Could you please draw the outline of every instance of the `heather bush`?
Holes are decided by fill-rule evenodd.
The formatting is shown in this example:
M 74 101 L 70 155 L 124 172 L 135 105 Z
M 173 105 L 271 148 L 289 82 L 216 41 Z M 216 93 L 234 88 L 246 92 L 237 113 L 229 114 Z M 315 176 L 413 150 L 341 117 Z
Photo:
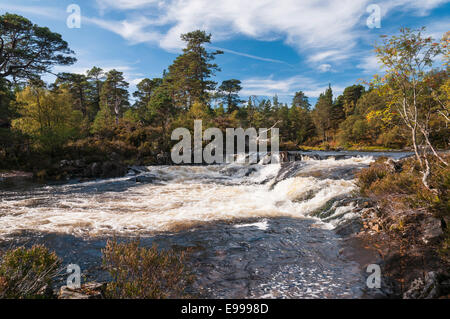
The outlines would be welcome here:
M 103 264 L 112 277 L 112 281 L 108 285 L 106 291 L 107 298 L 122 299 L 153 299 L 176 298 L 186 297 L 186 288 L 192 280 L 192 276 L 188 272 L 185 264 L 186 256 L 185 252 L 178 253 L 172 250 L 158 250 L 156 244 L 150 248 L 140 247 L 139 240 L 126 243 L 119 243 L 115 240 L 109 240 L 103 252 Z
M 0 267 L 0 298 L 12 298 L 16 299 L 33 298 L 40 298 L 44 297 L 44 291 L 46 287 L 50 287 L 54 278 L 59 274 L 61 261 L 54 252 L 50 252 L 45 246 L 36 245 L 28 249 L 24 247 L 20 247 L 6 252 L 1 256 Z
M 404 159 L 397 163 L 397 169 L 392 166 L 394 162 L 389 162 L 383 157 L 378 159 L 367 168 L 360 171 L 357 175 L 357 184 L 360 188 L 361 193 L 368 196 L 383 197 L 390 195 L 397 195 L 401 197 L 403 201 L 408 203 L 412 207 L 422 207 L 433 208 L 438 202 L 442 209 L 442 205 L 448 205 L 448 187 L 450 183 L 450 172 L 449 168 L 441 166 L 435 159 L 430 161 L 433 173 L 430 179 L 430 184 L 433 190 L 426 189 L 421 181 L 422 175 L 419 165 L 414 158 Z
M 357 182 L 356 182 L 360 189 L 360 193 L 367 195 L 373 183 L 384 178 L 388 174 L 389 170 L 385 163 L 387 158 L 385 157 L 380 157 L 373 163 L 369 167 L 362 170 L 358 172 L 357 177 Z

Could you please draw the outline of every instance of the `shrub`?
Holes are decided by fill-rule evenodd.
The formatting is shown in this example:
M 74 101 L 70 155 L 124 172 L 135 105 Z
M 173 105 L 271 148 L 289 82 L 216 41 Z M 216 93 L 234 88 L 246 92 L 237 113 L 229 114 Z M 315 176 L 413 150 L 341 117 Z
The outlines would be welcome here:
M 420 170 L 420 166 L 414 157 L 402 160 L 398 165 L 402 168 L 397 170 L 388 163 L 382 158 L 371 164 L 370 167 L 362 170 L 357 174 L 357 184 L 360 188 L 360 192 L 364 195 L 373 196 L 380 198 L 390 195 L 397 195 L 398 199 L 411 208 L 425 208 L 434 213 L 439 217 L 448 216 L 450 211 L 450 201 L 448 191 L 450 184 L 450 168 L 440 164 L 438 160 L 434 158 L 430 158 L 430 163 L 432 175 L 429 181 L 433 191 L 425 188 L 422 182 L 422 174 Z M 447 162 L 450 156 L 444 155 Z
M 388 173 L 388 167 L 385 165 L 386 157 L 380 157 L 373 163 L 367 168 L 363 169 L 357 173 L 357 186 L 359 186 L 361 193 L 367 195 L 369 190 L 373 183 L 385 177 Z
M 61 261 L 56 255 L 43 246 L 36 245 L 29 249 L 22 247 L 7 251 L 1 258 L 0 269 L 0 298 L 13 298 L 17 299 L 30 298 L 41 298 L 46 287 L 50 287 L 52 283 L 53 278 L 59 274 Z
M 103 263 L 112 278 L 106 289 L 106 295 L 108 298 L 121 299 L 152 299 L 175 298 L 186 297 L 185 290 L 192 280 L 192 276 L 188 272 L 184 263 L 186 258 L 185 252 L 178 253 L 172 250 L 158 251 L 156 244 L 150 248 L 140 247 L 139 240 L 127 243 L 119 243 L 115 240 L 109 240 L 103 252 Z

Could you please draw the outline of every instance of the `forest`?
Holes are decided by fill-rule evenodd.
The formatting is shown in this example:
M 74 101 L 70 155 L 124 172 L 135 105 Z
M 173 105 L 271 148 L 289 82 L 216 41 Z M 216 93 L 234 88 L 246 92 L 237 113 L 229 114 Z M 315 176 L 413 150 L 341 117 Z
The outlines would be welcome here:
M 181 35 L 186 48 L 158 78 L 145 78 L 137 86 L 137 90 L 131 94 L 123 73 L 117 70 L 104 70 L 99 66 L 94 66 L 84 74 L 58 73 L 53 83 L 45 83 L 40 76 L 52 72 L 52 67 L 58 65 L 73 65 L 76 61 L 75 54 L 59 34 L 34 24 L 24 17 L 13 14 L 0 15 L 1 40 L 0 61 L 0 169 L 18 169 L 34 171 L 51 167 L 63 159 L 87 158 L 91 161 L 114 157 L 126 164 L 157 164 L 165 161 L 173 143 L 170 139 L 171 131 L 179 126 L 193 129 L 193 119 L 203 119 L 203 128 L 216 127 L 221 129 L 241 127 L 267 128 L 275 126 L 280 129 L 280 150 L 321 149 L 414 149 L 418 157 L 424 152 L 447 148 L 450 136 L 449 121 L 449 106 L 450 82 L 448 78 L 448 32 L 440 41 L 424 36 L 424 30 L 402 29 L 399 36 L 384 37 L 383 44 L 375 48 L 378 57 L 385 67 L 386 73 L 383 77 L 375 76 L 370 82 L 359 82 L 346 88 L 341 95 L 334 94 L 331 84 L 319 97 L 315 105 L 311 105 L 307 96 L 301 91 L 296 92 L 290 104 L 280 102 L 277 96 L 268 99 L 255 96 L 240 98 L 241 82 L 238 78 L 216 83 L 213 78 L 221 69 L 214 61 L 221 51 L 209 52 L 205 47 L 211 40 L 211 34 L 198 30 Z

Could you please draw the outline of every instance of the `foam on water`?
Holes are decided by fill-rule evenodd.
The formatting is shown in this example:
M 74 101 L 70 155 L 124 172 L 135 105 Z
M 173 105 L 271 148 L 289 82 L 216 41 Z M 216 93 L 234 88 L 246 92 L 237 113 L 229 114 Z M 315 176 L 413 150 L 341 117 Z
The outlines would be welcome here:
M 197 223 L 224 220 L 281 216 L 303 218 L 319 209 L 331 199 L 350 193 L 356 188 L 352 180 L 320 179 L 311 176 L 290 178 L 280 182 L 272 189 L 267 181 L 276 177 L 281 164 L 259 165 L 232 164 L 225 166 L 220 165 L 204 166 L 160 166 L 148 167 L 148 172 L 142 175 L 155 177 L 157 183 L 138 183 L 130 176 L 121 178 L 55 186 L 47 186 L 29 191 L 13 192 L 2 192 L 0 199 L 0 237 L 22 230 L 29 230 L 47 232 L 59 232 L 80 235 L 92 235 L 118 233 L 125 234 L 139 234 L 156 231 L 170 231 Z M 371 157 L 356 158 L 341 160 L 306 160 L 305 171 L 331 167 L 364 166 L 373 161 Z

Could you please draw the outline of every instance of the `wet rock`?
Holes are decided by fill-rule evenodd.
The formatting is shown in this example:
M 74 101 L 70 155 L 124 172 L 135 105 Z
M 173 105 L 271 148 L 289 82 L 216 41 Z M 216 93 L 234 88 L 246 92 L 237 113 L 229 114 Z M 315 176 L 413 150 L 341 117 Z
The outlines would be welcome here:
M 450 294 L 450 277 L 448 274 L 433 272 L 426 273 L 424 278 L 418 278 L 414 280 L 411 284 L 409 289 L 403 294 L 403 299 L 433 299 Z
M 421 222 L 422 233 L 422 237 L 421 238 L 423 242 L 427 244 L 428 243 L 438 241 L 439 239 L 443 234 L 442 225 L 441 220 L 433 217 L 429 217 L 427 218 Z
M 360 232 L 363 226 L 362 222 L 360 218 L 355 218 L 342 223 L 335 228 L 335 232 L 339 235 L 343 237 L 346 237 L 357 233 Z
M 250 167 L 245 174 L 246 177 L 247 175 L 247 177 L 253 173 L 257 171 L 258 170 L 254 167 Z
M 86 163 L 84 159 L 79 159 L 74 161 L 74 165 L 79 168 L 83 168 L 86 167 Z
M 280 163 L 288 162 L 289 161 L 288 152 L 284 151 L 280 152 L 279 153 L 279 157 Z
M 139 174 L 144 172 L 148 172 L 149 171 L 146 167 L 142 166 L 138 166 L 132 165 L 134 166 L 129 167 L 129 171 L 133 171 L 135 174 Z
M 116 162 L 112 162 L 108 161 L 102 164 L 102 175 L 101 177 L 107 178 L 120 177 L 125 175 L 126 173 L 126 168 L 120 164 Z
M 136 176 L 135 180 L 139 183 L 152 183 L 157 179 L 156 176 L 152 175 L 139 175 L 141 176 Z
M 156 159 L 158 164 L 170 164 L 171 162 L 169 154 L 166 152 L 161 152 L 156 155 Z
M 62 286 L 58 295 L 58 299 L 104 299 L 104 292 L 107 284 L 103 283 L 92 282 L 88 283 L 82 285 L 81 288 L 76 288 L 74 289 L 67 286 Z
M 281 168 L 278 173 L 276 177 L 273 181 L 271 185 L 271 190 L 277 184 L 283 180 L 293 177 L 297 174 L 300 169 L 300 168 L 304 167 L 305 164 L 301 162 L 290 162 L 286 163 L 281 163 Z
M 33 173 L 20 171 L 12 171 L 4 173 L 0 173 L 0 186 L 3 182 L 3 184 L 12 184 L 24 182 L 29 181 L 31 181 L 33 177 Z
M 95 162 L 91 164 L 88 171 L 86 175 L 90 176 L 88 177 L 93 177 L 100 176 L 102 171 L 101 164 L 96 162 Z

